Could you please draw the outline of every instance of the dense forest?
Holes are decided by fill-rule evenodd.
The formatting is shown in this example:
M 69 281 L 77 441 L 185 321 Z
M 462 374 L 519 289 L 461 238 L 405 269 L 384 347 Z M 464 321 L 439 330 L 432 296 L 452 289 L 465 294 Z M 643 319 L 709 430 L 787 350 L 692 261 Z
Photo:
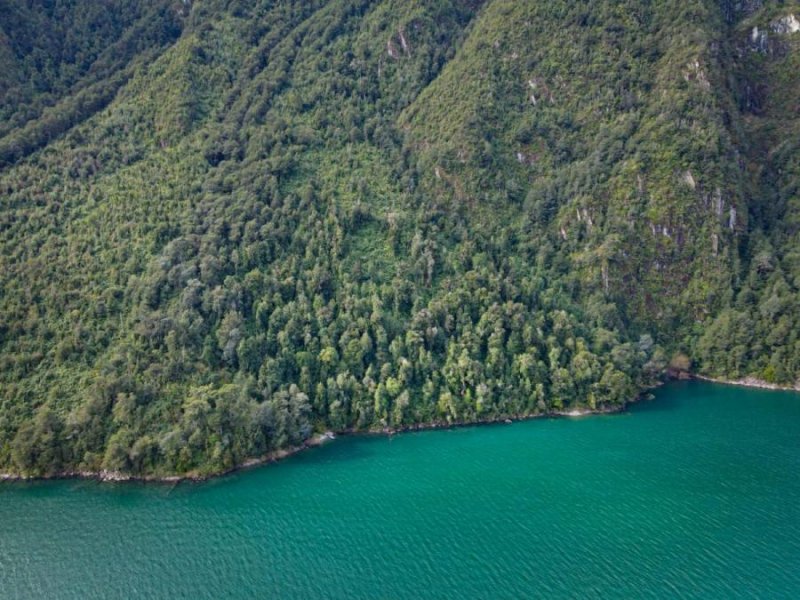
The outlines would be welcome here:
M 790 386 L 800 379 L 800 3 L 775 0 L 601 0 L 270 1 L 218 0 L 0 0 L 0 471 L 30 475 L 106 470 L 135 475 L 211 474 L 278 449 L 300 445 L 317 431 L 399 428 L 422 423 L 459 423 L 622 405 L 670 371 L 733 379 L 749 376 Z

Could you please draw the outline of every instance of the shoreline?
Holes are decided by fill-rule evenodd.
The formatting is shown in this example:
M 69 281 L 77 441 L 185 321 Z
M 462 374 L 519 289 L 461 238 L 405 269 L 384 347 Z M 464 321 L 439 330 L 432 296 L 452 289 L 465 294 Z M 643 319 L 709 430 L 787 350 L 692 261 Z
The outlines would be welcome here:
M 757 389 L 761 389 L 777 391 L 785 391 L 800 392 L 800 382 L 792 386 L 782 385 L 770 383 L 752 376 L 748 376 L 737 380 L 730 380 L 697 374 L 693 374 L 692 379 L 704 381 L 719 384 Z
M 114 471 L 64 471 L 50 475 L 38 476 L 29 476 L 0 472 L 0 483 L 66 480 L 79 480 L 96 481 L 102 483 L 147 483 L 158 484 L 199 483 L 268 464 L 278 462 L 308 449 L 321 446 L 339 436 L 378 436 L 391 437 L 397 434 L 440 429 L 452 429 L 464 427 L 505 424 L 543 418 L 576 418 L 586 416 L 620 413 L 624 411 L 627 405 L 640 399 L 645 396 L 646 391 L 626 405 L 596 409 L 584 408 L 480 420 L 464 422 L 432 422 L 409 425 L 397 428 L 388 427 L 378 430 L 356 430 L 350 429 L 336 432 L 330 431 L 312 436 L 301 445 L 273 451 L 260 457 L 252 457 L 228 469 L 215 473 L 156 476 L 152 475 L 131 475 Z
M 392 436 L 403 433 L 442 429 L 451 429 L 463 427 L 505 424 L 543 418 L 576 418 L 597 415 L 624 413 L 628 405 L 649 397 L 649 391 L 663 385 L 663 380 L 642 391 L 637 397 L 623 405 L 596 409 L 582 408 L 461 422 L 431 422 L 414 424 L 396 428 L 386 427 L 382 429 L 364 430 L 347 429 L 316 434 L 300 445 L 274 451 L 259 457 L 251 457 L 232 467 L 219 472 L 207 474 L 188 473 L 181 475 L 154 476 L 150 475 L 132 475 L 111 471 L 66 471 L 44 476 L 28 476 L 0 472 L 0 484 L 7 482 L 25 482 L 59 480 L 89 480 L 112 483 L 150 483 L 157 484 L 200 483 L 282 460 L 308 449 L 321 446 L 339 436 Z M 793 387 L 774 384 L 752 377 L 747 377 L 737 380 L 726 380 L 693 373 L 684 373 L 670 378 L 674 380 L 684 379 L 704 381 L 717 384 L 780 391 L 800 392 L 800 382 Z
M 231 474 L 238 471 L 280 461 L 304 450 L 322 445 L 328 441 L 335 439 L 336 435 L 329 431 L 322 434 L 317 434 L 311 437 L 301 445 L 273 451 L 260 457 L 252 457 L 228 469 L 219 472 L 207 474 L 188 473 L 181 475 L 135 475 L 112 471 L 103 470 L 99 471 L 63 471 L 51 475 L 37 476 L 29 476 L 0 472 L 0 483 L 7 482 L 26 482 L 60 480 L 82 480 L 113 483 L 145 483 L 176 484 L 184 482 L 193 482 L 198 483 Z

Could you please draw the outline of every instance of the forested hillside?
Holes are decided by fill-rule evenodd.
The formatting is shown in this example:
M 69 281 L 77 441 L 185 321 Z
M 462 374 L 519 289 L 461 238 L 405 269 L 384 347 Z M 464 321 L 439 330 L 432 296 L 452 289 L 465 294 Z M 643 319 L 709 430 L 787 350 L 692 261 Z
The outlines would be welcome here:
M 270 451 L 301 444 L 315 431 L 398 428 L 420 423 L 454 423 L 622 405 L 669 370 L 792 384 L 800 378 L 800 130 L 800 3 L 693 0 L 584 2 L 491 0 L 161 1 L 0 0 L 0 470 L 36 476 L 76 470 L 155 475 L 218 472 Z

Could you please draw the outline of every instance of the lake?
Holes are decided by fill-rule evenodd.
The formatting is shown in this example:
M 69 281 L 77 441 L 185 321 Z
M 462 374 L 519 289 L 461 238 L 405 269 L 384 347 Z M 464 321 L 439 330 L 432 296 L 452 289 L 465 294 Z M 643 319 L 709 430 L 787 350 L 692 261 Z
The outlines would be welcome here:
M 0 598 L 533 598 L 800 597 L 800 394 L 746 389 L 699 382 L 670 383 L 622 414 L 532 421 L 403 434 L 392 437 L 345 437 L 278 463 L 199 484 L 155 485 L 70 481 L 0 484 Z

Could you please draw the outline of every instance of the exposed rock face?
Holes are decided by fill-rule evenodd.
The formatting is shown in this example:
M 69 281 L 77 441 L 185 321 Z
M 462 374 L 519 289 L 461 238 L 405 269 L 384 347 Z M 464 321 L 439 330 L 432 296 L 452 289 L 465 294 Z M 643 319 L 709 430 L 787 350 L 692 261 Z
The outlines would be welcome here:
M 800 22 L 794 14 L 789 15 L 776 19 L 769 23 L 769 27 L 763 29 L 755 25 L 750 31 L 747 42 L 749 51 L 779 56 L 785 55 L 788 49 L 787 43 L 776 36 L 789 36 L 800 31 Z
M 706 90 L 711 90 L 711 85 L 703 68 L 698 60 L 687 62 L 687 69 L 684 73 L 684 79 L 688 82 L 694 81 L 702 88 Z
M 766 53 L 769 48 L 768 37 L 767 33 L 756 26 L 751 30 L 750 37 L 750 47 L 752 51 Z
M 772 22 L 770 25 L 771 30 L 777 34 L 782 35 L 792 34 L 800 31 L 800 23 L 793 13 Z

